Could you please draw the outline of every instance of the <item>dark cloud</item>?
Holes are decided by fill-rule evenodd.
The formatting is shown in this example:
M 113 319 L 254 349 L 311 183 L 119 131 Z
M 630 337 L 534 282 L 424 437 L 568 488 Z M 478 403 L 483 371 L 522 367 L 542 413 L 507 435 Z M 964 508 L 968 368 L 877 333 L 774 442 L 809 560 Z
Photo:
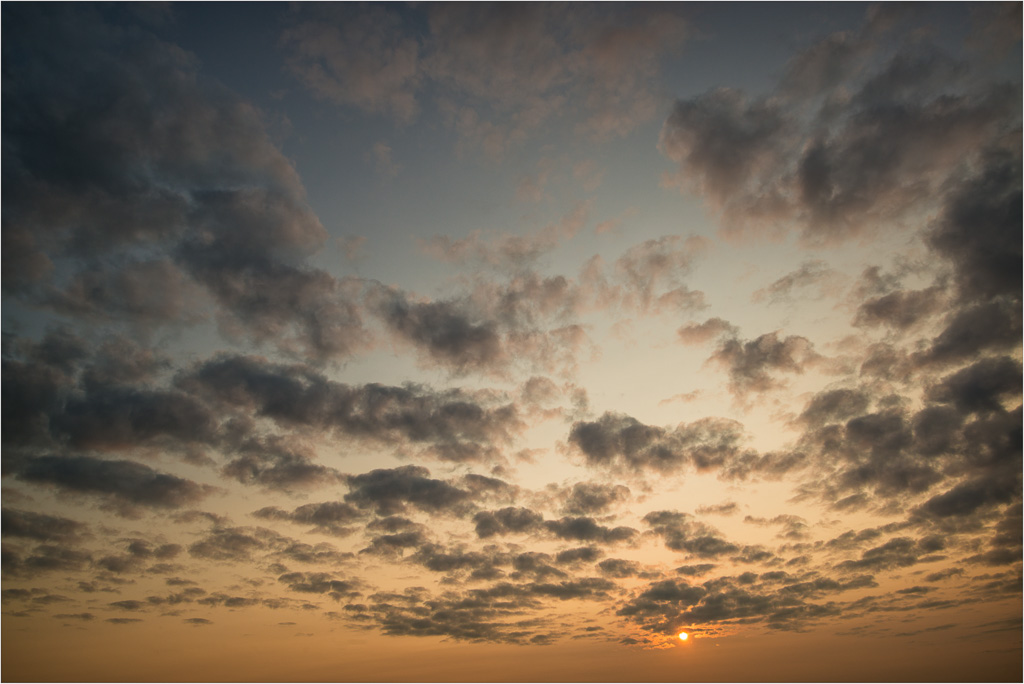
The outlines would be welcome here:
M 940 254 L 954 263 L 956 282 L 961 298 L 967 301 L 984 301 L 996 296 L 1006 295 L 1019 301 L 1021 296 L 1020 269 L 1022 251 L 1019 229 L 1022 223 L 1022 182 L 1020 150 L 990 152 L 984 157 L 981 172 L 964 182 L 950 198 L 929 236 L 930 245 Z
M 570 515 L 579 515 L 596 514 L 605 512 L 620 502 L 627 501 L 630 496 L 630 490 L 623 485 L 615 485 L 592 482 L 580 482 L 573 485 L 563 506 L 563 511 Z
M 12 467 L 17 478 L 30 482 L 55 485 L 68 490 L 107 497 L 113 506 L 122 513 L 129 514 L 135 506 L 162 508 L 179 508 L 203 499 L 212 488 L 169 474 L 160 472 L 140 463 L 123 460 L 107 460 L 90 457 L 40 456 L 21 461 Z
M 611 577 L 618 578 L 632 577 L 638 575 L 640 571 L 640 566 L 638 562 L 622 559 L 606 559 L 597 564 L 599 571 L 603 574 Z
M 550 578 L 565 578 L 568 574 L 550 564 L 554 561 L 548 554 L 532 552 L 517 555 L 511 559 L 514 571 L 511 576 L 514 579 L 532 578 L 536 580 L 544 580 Z
M 848 571 L 859 570 L 889 570 L 894 568 L 911 566 L 921 561 L 925 557 L 943 548 L 942 541 L 935 545 L 934 540 L 925 539 L 915 540 L 905 537 L 898 537 L 863 552 L 860 559 L 847 561 L 837 564 L 839 569 Z
M 81 569 L 89 563 L 92 558 L 89 552 L 58 544 L 38 544 L 30 551 L 23 553 L 18 549 L 4 545 L 2 567 L 4 575 L 19 576 L 34 576 L 44 572 L 57 571 L 73 571 Z
M 482 511 L 475 514 L 473 520 L 478 537 L 487 538 L 498 534 L 517 533 L 527 533 L 535 531 L 540 528 L 543 522 L 543 515 L 527 508 L 517 507 L 508 507 L 493 511 Z
M 361 475 L 349 476 L 347 480 L 350 491 L 343 499 L 361 509 L 373 509 L 381 515 L 389 515 L 403 512 L 408 504 L 431 513 L 452 513 L 461 511 L 470 500 L 470 494 L 443 481 L 430 478 L 430 472 L 425 467 L 408 465 L 392 469 L 377 469 Z
M 94 387 L 83 396 L 70 396 L 63 411 L 50 417 L 51 430 L 67 439 L 74 448 L 101 451 L 116 451 L 137 447 L 152 441 L 158 444 L 162 441 L 176 446 L 209 444 L 215 439 L 216 421 L 204 405 L 187 395 L 173 391 L 131 389 L 120 387 Z
M 509 362 L 500 334 L 493 322 L 476 319 L 456 303 L 448 301 L 430 302 L 409 302 L 402 293 L 392 292 L 379 305 L 380 314 L 387 325 L 398 337 L 422 349 L 429 359 L 448 367 L 458 373 L 504 366 Z
M 359 552 L 388 556 L 401 555 L 405 549 L 420 547 L 427 543 L 427 538 L 421 530 L 416 529 L 387 534 L 373 536 L 369 546 Z
M 800 420 L 809 425 L 815 426 L 848 419 L 861 414 L 869 407 L 870 397 L 862 391 L 849 389 L 836 389 L 818 393 L 809 402 L 800 416 Z
M 603 551 L 596 547 L 590 546 L 567 549 L 559 552 L 555 555 L 555 562 L 561 564 L 569 564 L 590 563 L 595 561 L 603 555 Z
M 438 391 L 415 385 L 392 387 L 373 384 L 354 387 L 328 380 L 324 375 L 308 366 L 275 364 L 258 357 L 220 356 L 199 365 L 177 379 L 180 386 L 227 407 L 272 419 L 282 428 L 333 431 L 355 438 L 361 438 L 389 444 L 405 442 L 423 446 L 434 457 L 455 461 L 480 460 L 497 456 L 499 447 L 509 444 L 522 427 L 514 404 L 497 405 L 495 401 L 458 390 Z
M 1019 148 L 1019 88 L 972 75 L 970 68 L 921 41 L 907 41 L 901 50 L 886 53 L 883 43 L 870 38 L 868 21 L 861 33 L 835 33 L 796 56 L 774 94 L 754 99 L 734 90 L 720 89 L 676 102 L 664 125 L 660 145 L 662 152 L 680 165 L 678 184 L 701 195 L 724 218 L 726 234 L 763 233 L 777 238 L 795 226 L 806 244 L 833 243 L 869 234 L 904 217 L 947 191 L 948 182 L 958 180 L 963 160 L 983 157 L 989 147 Z
M 862 588 L 878 586 L 871 575 L 859 575 L 841 581 L 811 573 L 796 577 L 782 570 L 759 573 L 749 572 L 736 576 L 724 576 L 708 580 L 699 585 L 677 580 L 662 580 L 653 582 L 623 605 L 616 613 L 653 634 L 674 636 L 681 625 L 694 625 L 693 631 L 699 634 L 697 626 L 720 623 L 739 624 L 764 622 L 770 629 L 799 630 L 820 619 L 840 614 L 843 606 L 830 599 L 832 595 Z
M 945 329 L 933 340 L 931 348 L 915 357 L 920 364 L 944 364 L 972 359 L 989 350 L 1010 350 L 1020 341 L 1022 334 L 1021 308 L 1019 302 L 997 299 L 987 303 L 961 308 L 950 315 Z
M 566 517 L 556 520 L 550 520 L 543 523 L 545 529 L 560 539 L 580 541 L 591 541 L 601 543 L 612 543 L 629 540 L 636 536 L 637 532 L 635 529 L 623 526 L 611 528 L 598 524 L 593 518 L 582 516 L 580 517 Z
M 210 530 L 199 540 L 188 546 L 188 552 L 193 558 L 235 563 L 255 562 L 259 561 L 275 563 L 294 562 L 309 564 L 330 564 L 337 566 L 351 559 L 353 554 L 340 552 L 333 546 L 326 543 L 310 544 L 287 537 L 267 528 L 255 527 L 218 527 Z
M 32 539 L 40 541 L 72 541 L 88 532 L 88 526 L 83 523 L 65 518 L 16 509 L 3 508 L 1 528 L 3 537 L 16 537 Z
M 1008 357 L 996 357 L 983 359 L 944 378 L 942 382 L 931 389 L 928 397 L 934 401 L 951 402 L 961 414 L 1004 410 L 1000 398 L 1008 396 L 1016 403 L 1020 402 L 1022 370 L 1020 362 Z
M 313 449 L 298 439 L 272 435 L 263 438 L 248 440 L 238 447 L 232 460 L 223 467 L 222 473 L 244 484 L 261 486 L 265 488 L 289 491 L 298 488 L 308 488 L 339 482 L 343 477 L 338 470 L 316 463 L 316 455 Z
M 885 325 L 901 330 L 908 329 L 941 309 L 943 304 L 942 289 L 938 287 L 931 287 L 923 290 L 897 291 L 869 299 L 861 303 L 857 311 L 854 325 L 867 327 Z
M 712 558 L 740 551 L 740 547 L 722 538 L 719 532 L 712 527 L 697 521 L 687 514 L 674 511 L 657 511 L 645 515 L 643 519 L 646 524 L 651 527 L 653 532 L 664 540 L 666 547 L 675 551 L 686 552 L 701 558 Z
M 202 539 L 190 545 L 188 549 L 190 555 L 197 558 L 221 561 L 247 561 L 252 559 L 254 553 L 266 549 L 272 541 L 280 537 L 275 532 L 261 528 L 224 528 L 213 530 Z
M 276 507 L 264 507 L 251 514 L 258 518 L 277 520 L 284 520 L 300 524 L 312 526 L 312 531 L 344 537 L 352 534 L 354 530 L 347 526 L 365 519 L 365 514 L 351 504 L 337 501 L 305 504 L 289 512 Z
M 700 576 L 706 574 L 717 566 L 713 564 L 698 564 L 696 565 L 686 565 L 676 568 L 677 573 L 688 576 Z
M 687 465 L 692 465 L 699 470 L 721 467 L 742 454 L 738 445 L 741 436 L 739 423 L 723 419 L 707 418 L 688 424 L 681 424 L 673 429 L 645 425 L 630 416 L 605 412 L 596 422 L 579 421 L 573 424 L 568 440 L 569 444 L 581 452 L 589 465 L 617 468 L 633 471 L 648 469 L 666 473 L 680 470 Z
M 808 339 L 800 336 L 788 336 L 780 340 L 776 331 L 745 342 L 735 338 L 724 341 L 710 358 L 728 369 L 731 391 L 739 397 L 751 392 L 762 393 L 780 386 L 781 382 L 771 375 L 775 372 L 783 372 L 801 374 L 805 368 L 821 359 Z
M 296 592 L 326 594 L 337 600 L 358 595 L 357 583 L 336 578 L 330 573 L 319 572 L 313 573 L 293 572 L 281 575 L 277 580 L 286 586 L 291 590 Z
M 216 305 L 223 331 L 322 358 L 349 354 L 365 341 L 358 312 L 345 285 L 324 272 L 302 266 L 301 259 L 322 245 L 327 234 L 306 203 L 303 186 L 290 162 L 272 142 L 261 113 L 219 85 L 202 78 L 195 57 L 141 29 L 110 26 L 98 8 L 81 6 L 44 11 L 25 7 L 10 18 L 20 27 L 4 44 L 11 76 L 5 98 L 4 146 L 10 152 L 2 179 L 5 189 L 4 244 L 17 259 L 5 255 L 5 289 L 85 320 L 122 322 L 135 329 L 194 319 L 197 300 L 192 291 L 202 287 Z M 83 264 L 62 283 L 50 282 L 56 261 L 71 256 Z M 140 260 L 139 253 L 157 254 Z

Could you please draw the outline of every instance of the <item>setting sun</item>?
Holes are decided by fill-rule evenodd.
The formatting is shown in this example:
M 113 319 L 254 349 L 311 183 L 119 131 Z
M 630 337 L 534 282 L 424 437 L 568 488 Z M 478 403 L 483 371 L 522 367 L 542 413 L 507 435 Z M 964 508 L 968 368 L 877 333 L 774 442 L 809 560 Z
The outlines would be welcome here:
M 680 640 L 684 641 L 688 640 L 689 636 L 687 632 L 680 632 L 678 636 Z

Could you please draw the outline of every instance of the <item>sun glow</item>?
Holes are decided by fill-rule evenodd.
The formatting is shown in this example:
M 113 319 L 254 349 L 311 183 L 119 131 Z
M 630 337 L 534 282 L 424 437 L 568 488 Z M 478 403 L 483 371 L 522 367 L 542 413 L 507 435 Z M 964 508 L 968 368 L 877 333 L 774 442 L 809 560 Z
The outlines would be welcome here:
M 681 641 L 685 641 L 689 639 L 689 635 L 688 633 L 684 631 L 685 632 L 680 632 L 678 636 Z

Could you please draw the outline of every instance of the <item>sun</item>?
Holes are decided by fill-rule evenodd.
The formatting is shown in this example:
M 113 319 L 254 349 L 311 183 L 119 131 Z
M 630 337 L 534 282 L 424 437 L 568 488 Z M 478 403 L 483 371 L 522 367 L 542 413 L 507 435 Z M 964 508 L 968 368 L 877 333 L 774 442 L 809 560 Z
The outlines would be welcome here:
M 687 632 L 683 631 L 684 632 L 680 632 L 678 636 L 681 641 L 685 641 L 689 639 L 689 635 Z

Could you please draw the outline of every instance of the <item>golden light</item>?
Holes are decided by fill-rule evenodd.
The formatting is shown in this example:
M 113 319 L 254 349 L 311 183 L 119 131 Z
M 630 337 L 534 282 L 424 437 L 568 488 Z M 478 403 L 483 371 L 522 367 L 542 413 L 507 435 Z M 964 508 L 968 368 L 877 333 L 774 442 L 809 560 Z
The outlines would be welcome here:
M 685 641 L 689 638 L 689 636 L 687 632 L 680 632 L 678 636 L 680 640 Z

